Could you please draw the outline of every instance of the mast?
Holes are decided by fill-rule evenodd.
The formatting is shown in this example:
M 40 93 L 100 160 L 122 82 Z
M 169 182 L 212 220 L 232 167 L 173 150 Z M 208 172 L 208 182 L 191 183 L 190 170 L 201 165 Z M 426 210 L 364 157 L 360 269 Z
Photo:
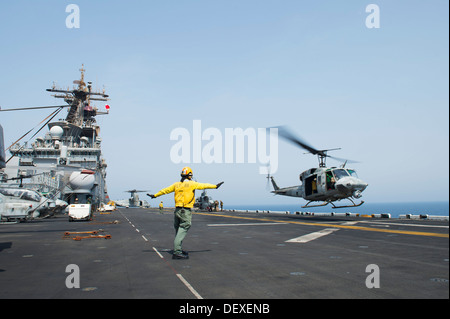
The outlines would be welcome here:
M 89 126 L 95 123 L 95 117 L 97 114 L 97 108 L 91 106 L 89 101 L 108 101 L 108 95 L 104 92 L 93 92 L 90 81 L 87 86 L 84 80 L 84 64 L 82 64 L 82 68 L 80 69 L 81 75 L 80 80 L 76 80 L 72 82 L 78 85 L 78 87 L 72 90 L 67 89 L 67 90 L 60 89 L 53 85 L 51 89 L 46 89 L 46 91 L 58 93 L 53 95 L 56 98 L 63 98 L 66 103 L 70 105 L 66 121 L 81 128 L 84 126 Z

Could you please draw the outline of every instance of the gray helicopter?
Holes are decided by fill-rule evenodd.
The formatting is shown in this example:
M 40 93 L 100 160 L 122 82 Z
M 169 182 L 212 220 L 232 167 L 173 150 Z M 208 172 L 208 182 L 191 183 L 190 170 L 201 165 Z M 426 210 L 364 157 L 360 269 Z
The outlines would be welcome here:
M 41 217 L 60 212 L 67 206 L 67 203 L 58 199 L 50 199 L 31 189 L 19 188 L 10 188 L 0 187 L 0 220 L 15 221 L 24 221 L 31 218 Z
M 269 175 L 266 177 L 271 180 L 274 189 L 272 193 L 279 195 L 297 197 L 301 197 L 308 201 L 302 208 L 325 206 L 331 204 L 333 208 L 356 207 L 363 205 L 364 200 L 357 204 L 352 200 L 362 198 L 362 193 L 366 188 L 369 185 L 357 177 L 356 171 L 345 167 L 346 163 L 351 161 L 326 155 L 328 151 L 336 150 L 338 149 L 318 150 L 312 147 L 294 135 L 286 127 L 278 127 L 278 135 L 297 146 L 306 150 L 310 153 L 318 156 L 319 162 L 319 167 L 309 169 L 301 173 L 299 177 L 302 185 L 281 188 L 277 185 L 273 177 Z M 326 167 L 326 157 L 329 157 L 345 163 L 340 167 Z M 344 199 L 349 200 L 352 204 L 348 205 L 337 206 L 333 203 Z M 318 204 L 311 204 L 315 202 L 321 202 Z
M 130 198 L 128 199 L 114 201 L 116 205 L 116 206 L 120 206 L 128 208 L 131 207 L 136 207 L 149 208 L 150 204 L 145 200 L 143 200 L 139 199 L 138 192 L 147 192 L 147 190 L 138 190 L 135 189 L 131 190 L 124 191 L 130 193 Z
M 9 179 L 20 179 L 21 182 L 19 188 L 11 188 L 0 186 L 0 220 L 15 221 L 22 221 L 34 217 L 42 216 L 50 212 L 60 211 L 66 207 L 67 203 L 63 201 L 50 199 L 33 190 L 22 188 L 22 180 L 31 176 L 23 176 Z M 3 181 L 9 180 L 3 178 L 3 168 L 5 168 L 5 158 L 3 132 L 2 126 L 0 124 L 0 179 Z
M 208 196 L 206 190 L 203 190 L 201 195 L 200 196 L 196 198 L 194 206 L 195 207 L 201 210 L 210 210 L 214 209 L 215 205 L 215 201 L 213 200 L 211 196 Z

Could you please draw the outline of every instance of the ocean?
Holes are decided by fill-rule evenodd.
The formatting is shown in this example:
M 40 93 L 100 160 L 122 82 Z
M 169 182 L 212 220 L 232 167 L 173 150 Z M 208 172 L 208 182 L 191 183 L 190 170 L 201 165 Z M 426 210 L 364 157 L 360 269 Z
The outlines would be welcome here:
M 301 208 L 306 202 L 301 202 L 297 205 L 290 204 L 286 205 L 280 204 L 272 205 L 274 204 L 247 205 L 225 205 L 223 209 L 250 210 L 287 211 L 292 213 L 297 212 L 301 212 L 328 213 L 332 212 L 339 213 L 345 213 L 347 212 L 371 215 L 372 214 L 383 214 L 390 213 L 392 218 L 397 218 L 401 215 L 410 214 L 417 215 L 421 215 L 449 216 L 449 202 L 416 202 L 394 203 L 365 203 L 358 207 L 333 209 L 331 205 L 311 208 Z

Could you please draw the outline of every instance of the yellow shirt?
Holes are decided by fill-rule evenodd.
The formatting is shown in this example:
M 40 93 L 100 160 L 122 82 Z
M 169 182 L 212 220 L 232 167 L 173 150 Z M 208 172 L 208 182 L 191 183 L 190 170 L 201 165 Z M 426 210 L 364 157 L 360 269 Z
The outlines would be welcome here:
M 174 192 L 175 206 L 180 207 L 192 208 L 195 202 L 195 190 L 197 189 L 201 190 L 202 189 L 217 189 L 217 185 L 205 183 L 200 183 L 187 179 L 182 182 L 177 182 L 168 187 L 161 190 L 153 196 L 156 197 Z

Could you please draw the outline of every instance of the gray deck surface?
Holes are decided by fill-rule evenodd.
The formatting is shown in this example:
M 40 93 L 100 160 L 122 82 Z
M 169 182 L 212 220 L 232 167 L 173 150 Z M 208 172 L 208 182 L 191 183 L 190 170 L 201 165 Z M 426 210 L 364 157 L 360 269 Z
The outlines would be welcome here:
M 161 215 L 157 209 L 121 208 L 109 214 L 97 214 L 92 222 L 69 222 L 67 216 L 62 216 L 16 224 L 0 224 L 0 298 L 88 298 L 213 299 L 291 299 L 314 298 L 328 299 L 405 298 L 449 298 L 449 253 L 448 222 L 416 220 L 319 217 L 288 215 L 222 212 L 214 213 L 194 213 L 192 226 L 183 244 L 183 249 L 189 252 L 190 260 L 172 260 L 174 232 L 172 210 L 168 209 Z M 65 232 L 100 230 L 104 230 L 98 234 L 110 234 L 112 239 L 89 238 L 78 241 L 63 236 Z M 66 279 L 71 273 L 65 271 L 69 264 L 78 265 L 80 272 L 80 288 L 66 288 Z M 373 264 L 379 266 L 380 288 L 367 289 L 366 280 L 371 273 L 366 271 L 366 267 Z M 325 235 L 304 243 L 287 241 L 325 229 Z

